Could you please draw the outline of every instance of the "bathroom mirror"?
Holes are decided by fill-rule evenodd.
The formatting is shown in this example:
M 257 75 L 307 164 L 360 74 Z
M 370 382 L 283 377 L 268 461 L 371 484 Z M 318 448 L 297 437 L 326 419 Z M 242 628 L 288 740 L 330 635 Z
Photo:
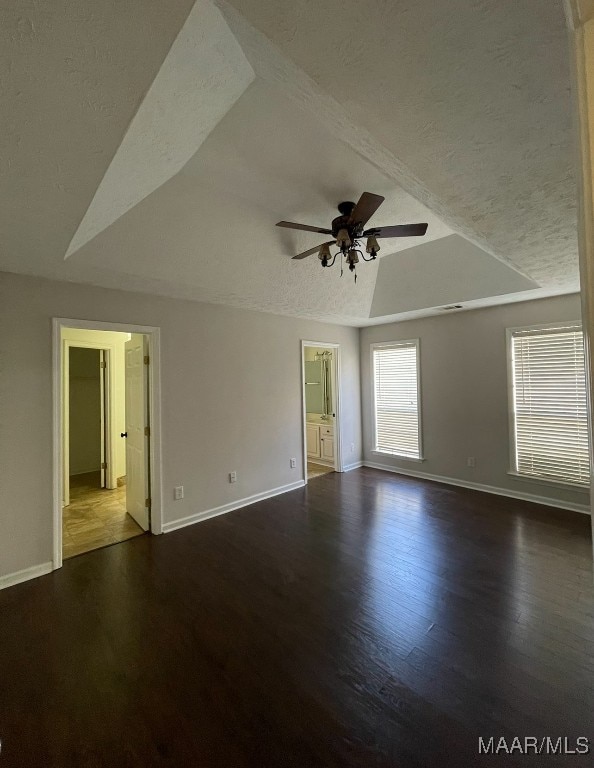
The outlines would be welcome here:
M 332 411 L 331 370 L 331 353 L 317 353 L 314 360 L 305 361 L 305 390 L 306 412 L 312 414 L 329 415 Z

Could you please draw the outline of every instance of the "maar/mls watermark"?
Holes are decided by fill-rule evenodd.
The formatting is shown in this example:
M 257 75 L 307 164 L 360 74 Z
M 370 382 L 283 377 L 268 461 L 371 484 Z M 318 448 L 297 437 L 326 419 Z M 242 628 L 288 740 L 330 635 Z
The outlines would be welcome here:
M 541 737 L 529 736 L 521 737 L 515 736 L 510 740 L 502 736 L 498 737 L 491 736 L 486 738 L 479 737 L 479 754 L 489 754 L 493 755 L 504 754 L 569 755 L 585 755 L 590 753 L 590 741 L 588 737 L 582 736 L 572 739 L 563 736 L 553 737 L 549 736 Z

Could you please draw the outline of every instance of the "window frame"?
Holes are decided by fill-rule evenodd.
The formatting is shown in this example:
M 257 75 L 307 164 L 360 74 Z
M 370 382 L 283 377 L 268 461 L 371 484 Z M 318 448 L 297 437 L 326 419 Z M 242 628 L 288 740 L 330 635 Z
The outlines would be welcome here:
M 421 366 L 420 353 L 420 338 L 406 339 L 387 342 L 370 343 L 370 367 L 371 393 L 372 439 L 371 453 L 378 455 L 392 457 L 400 460 L 419 463 L 425 461 L 424 454 L 422 408 Z M 377 449 L 377 425 L 376 392 L 374 353 L 376 349 L 388 349 L 414 345 L 416 353 L 417 414 L 419 457 L 407 456 L 396 452 Z
M 514 375 L 512 342 L 514 333 L 520 331 L 544 331 L 556 329 L 569 329 L 574 328 L 579 329 L 583 332 L 583 325 L 581 320 L 568 320 L 551 323 L 542 323 L 526 326 L 517 326 L 506 328 L 506 348 L 508 403 L 508 430 L 509 452 L 509 466 L 507 474 L 521 481 L 578 491 L 589 492 L 591 479 L 587 484 L 574 483 L 561 480 L 535 476 L 518 471 L 517 438 L 515 411 L 514 384 Z M 590 423 L 589 400 L 587 390 L 587 371 L 586 374 L 586 398 L 588 409 L 588 436 L 590 436 Z M 589 444 L 589 453 L 593 448 Z

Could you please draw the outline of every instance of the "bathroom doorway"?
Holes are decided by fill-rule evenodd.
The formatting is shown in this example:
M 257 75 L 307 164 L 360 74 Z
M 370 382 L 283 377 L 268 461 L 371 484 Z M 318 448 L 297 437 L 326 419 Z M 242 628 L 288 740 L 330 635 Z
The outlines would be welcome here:
M 340 453 L 338 408 L 339 402 L 338 377 L 339 365 L 339 346 L 334 344 L 309 342 L 303 341 L 302 346 L 302 374 L 305 454 L 304 461 L 306 482 L 335 471 L 340 471 Z

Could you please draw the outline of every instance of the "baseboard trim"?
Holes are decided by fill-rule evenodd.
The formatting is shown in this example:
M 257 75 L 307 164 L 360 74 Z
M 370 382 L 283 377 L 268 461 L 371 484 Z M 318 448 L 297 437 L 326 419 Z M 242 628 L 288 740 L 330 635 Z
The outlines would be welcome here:
M 342 471 L 345 472 L 360 468 L 364 465 L 363 461 L 359 461 L 352 463 L 344 466 Z
M 305 482 L 302 478 L 301 480 L 247 497 L 215 508 L 194 514 L 184 518 L 163 524 L 163 533 L 168 533 L 223 514 L 248 506 L 255 503 L 305 486 Z
M 444 476 L 435 475 L 415 470 L 404 469 L 368 461 L 364 461 L 363 466 L 394 473 L 470 489 L 530 502 L 589 515 L 591 514 L 589 505 L 573 503 L 528 493 L 521 492 L 474 482 L 461 480 Z
M 0 589 L 4 589 L 43 575 L 50 573 L 53 569 L 53 562 L 48 562 L 42 564 L 29 567 L 13 573 L 2 576 L 0 576 Z

